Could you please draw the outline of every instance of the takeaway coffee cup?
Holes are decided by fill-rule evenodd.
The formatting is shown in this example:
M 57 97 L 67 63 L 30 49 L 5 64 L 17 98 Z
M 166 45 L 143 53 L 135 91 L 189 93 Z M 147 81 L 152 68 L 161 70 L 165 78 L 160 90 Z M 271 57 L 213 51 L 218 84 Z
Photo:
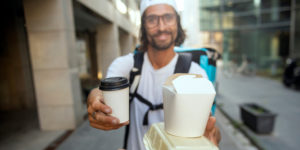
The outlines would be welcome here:
M 165 121 L 165 130 L 169 133 L 176 136 L 187 137 L 198 137 L 203 135 L 204 133 L 209 116 L 214 99 L 216 93 L 214 88 L 212 84 L 208 79 L 200 77 L 199 75 L 185 74 L 175 74 L 167 79 L 167 80 L 163 86 L 164 117 Z
M 127 79 L 123 77 L 113 77 L 109 78 L 101 79 L 99 89 L 102 90 L 104 100 L 105 104 L 111 107 L 112 111 L 111 117 L 112 116 L 113 116 L 119 119 L 121 124 L 129 120 L 129 84 Z

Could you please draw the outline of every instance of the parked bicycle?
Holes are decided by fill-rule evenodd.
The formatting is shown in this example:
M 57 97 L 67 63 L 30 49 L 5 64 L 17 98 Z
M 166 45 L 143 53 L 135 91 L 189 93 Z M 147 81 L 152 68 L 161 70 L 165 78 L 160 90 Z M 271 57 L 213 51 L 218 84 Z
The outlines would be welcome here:
M 243 55 L 242 58 L 242 62 L 240 66 L 238 67 L 237 72 L 238 73 L 245 75 L 252 76 L 256 75 L 256 67 L 254 63 L 252 62 L 250 58 L 249 58 L 245 55 Z

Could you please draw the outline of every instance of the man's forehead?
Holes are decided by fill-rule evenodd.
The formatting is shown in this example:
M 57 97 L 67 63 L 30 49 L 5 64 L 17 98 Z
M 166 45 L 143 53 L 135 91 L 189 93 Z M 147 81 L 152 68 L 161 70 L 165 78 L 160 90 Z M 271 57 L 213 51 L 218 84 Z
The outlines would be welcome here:
M 145 13 L 147 16 L 150 15 L 162 15 L 168 13 L 175 13 L 175 11 L 173 7 L 169 5 L 165 4 L 159 4 L 151 6 L 146 9 Z

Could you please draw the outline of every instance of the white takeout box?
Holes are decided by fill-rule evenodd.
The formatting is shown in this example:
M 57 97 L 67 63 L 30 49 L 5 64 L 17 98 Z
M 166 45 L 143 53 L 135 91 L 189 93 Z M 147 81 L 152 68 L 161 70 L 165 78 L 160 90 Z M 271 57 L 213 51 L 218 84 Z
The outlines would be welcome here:
M 209 118 L 211 109 L 216 93 L 212 83 L 207 79 L 200 76 L 202 75 L 188 74 L 176 74 L 169 77 L 163 86 L 163 94 L 164 112 L 165 130 L 169 133 L 176 136 L 189 137 L 198 137 L 203 135 L 205 130 L 208 119 Z

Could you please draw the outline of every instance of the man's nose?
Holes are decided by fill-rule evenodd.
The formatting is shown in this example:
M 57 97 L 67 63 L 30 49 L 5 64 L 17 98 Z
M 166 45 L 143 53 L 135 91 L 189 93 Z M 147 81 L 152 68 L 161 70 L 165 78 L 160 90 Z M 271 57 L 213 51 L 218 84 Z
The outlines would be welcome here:
M 165 29 L 166 27 L 166 25 L 162 17 L 159 17 L 158 26 L 159 30 L 161 30 L 161 31 Z

